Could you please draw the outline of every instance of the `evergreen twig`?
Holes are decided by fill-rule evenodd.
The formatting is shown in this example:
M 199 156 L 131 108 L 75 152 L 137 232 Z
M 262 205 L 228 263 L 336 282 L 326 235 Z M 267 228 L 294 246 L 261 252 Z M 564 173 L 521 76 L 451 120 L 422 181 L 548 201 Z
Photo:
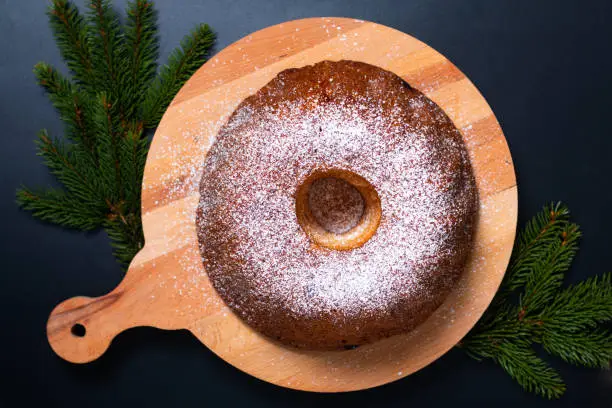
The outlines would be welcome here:
M 483 317 L 459 345 L 471 356 L 477 359 L 491 359 L 497 363 L 524 388 L 548 398 L 558 398 L 565 392 L 565 386 L 559 374 L 543 360 L 537 356 L 533 346 L 538 344 L 548 353 L 576 365 L 608 368 L 612 358 L 612 334 L 598 324 L 612 321 L 612 274 L 608 273 L 562 289 L 563 275 L 569 268 L 578 248 L 578 241 L 581 235 L 578 226 L 570 222 L 568 209 L 559 203 L 548 205 L 528 223 L 517 239 L 509 267 L 498 293 Z
M 105 229 L 111 241 L 116 258 L 125 268 L 144 243 L 140 213 L 141 186 L 150 133 L 143 131 L 155 127 L 171 100 L 185 82 L 203 62 L 214 41 L 214 35 L 206 25 L 200 25 L 182 40 L 181 47 L 171 54 L 168 64 L 157 72 L 158 44 L 157 15 L 150 0 L 135 0 L 128 3 L 126 24 L 122 26 L 109 0 L 89 0 L 89 12 L 83 17 L 75 5 L 65 0 L 53 0 L 48 11 L 51 28 L 62 56 L 71 72 L 71 78 L 64 77 L 56 68 L 42 62 L 33 67 L 35 75 L 65 124 L 65 141 L 49 137 L 45 129 L 41 131 L 37 142 L 38 153 L 64 188 L 35 191 L 24 187 L 17 191 L 17 201 L 20 206 L 45 221 L 82 230 Z
M 125 84 L 138 90 L 147 89 L 155 77 L 157 69 L 157 62 L 159 51 L 158 36 L 156 28 L 157 22 L 157 14 L 151 2 L 147 0 L 140 0 L 130 3 L 127 21 L 125 28 L 126 52 L 129 58 L 129 79 Z M 130 110 L 138 108 L 143 101 L 146 95 L 144 92 L 127 92 L 132 97 L 127 107 L 129 114 L 133 114 Z
M 34 216 L 42 220 L 65 227 L 74 228 L 84 231 L 94 230 L 101 227 L 105 221 L 98 208 L 81 201 L 75 196 L 65 192 L 54 189 L 49 189 L 45 191 L 35 192 L 23 187 L 17 193 L 17 199 L 21 204 L 22 208 L 32 212 Z
M 85 20 L 80 14 L 76 6 L 67 0 L 54 0 L 49 8 L 48 12 L 51 28 L 55 37 L 56 42 L 63 58 L 72 72 L 75 80 L 86 86 L 90 86 L 95 83 L 94 70 L 90 47 L 90 29 Z
M 91 133 L 90 112 L 86 112 L 89 106 L 87 98 L 89 97 L 69 80 L 52 67 L 42 62 L 35 65 L 34 72 L 39 84 L 44 88 L 53 106 L 57 109 L 61 119 L 64 123 L 66 127 L 66 137 L 71 140 L 77 143 L 81 143 L 87 150 L 93 153 L 95 142 Z

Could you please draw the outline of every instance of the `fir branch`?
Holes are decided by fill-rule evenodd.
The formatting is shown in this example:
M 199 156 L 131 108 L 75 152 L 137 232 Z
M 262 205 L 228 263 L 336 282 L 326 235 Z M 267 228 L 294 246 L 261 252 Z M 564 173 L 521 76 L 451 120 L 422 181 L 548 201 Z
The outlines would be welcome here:
M 119 160 L 116 149 L 117 139 L 117 127 L 112 104 L 105 93 L 103 92 L 97 95 L 93 111 L 93 121 L 96 132 L 98 161 L 99 179 L 105 201 L 110 208 L 113 204 L 121 199 L 122 195 L 122 184 Z
M 554 300 L 544 307 L 541 318 L 546 322 L 547 327 L 566 330 L 573 329 L 577 331 L 593 328 L 599 324 L 612 320 L 612 273 L 607 273 L 601 276 L 592 277 L 583 282 L 569 287 L 557 295 Z
M 541 344 L 545 351 L 570 363 L 592 367 L 608 367 L 612 356 L 612 333 L 597 326 L 612 320 L 612 274 L 595 277 L 565 289 L 561 288 L 564 274 L 569 268 L 578 248 L 578 241 L 581 235 L 578 226 L 570 222 L 568 208 L 558 203 L 547 206 L 528 223 L 516 242 L 510 264 L 501 288 L 485 315 L 462 341 L 459 346 L 477 360 L 492 359 L 508 372 L 523 388 L 549 398 L 559 398 L 566 389 L 559 375 L 534 353 L 533 345 Z M 513 298 L 518 294 L 518 302 Z
M 520 301 L 522 311 L 527 311 L 532 309 L 536 309 L 540 306 L 551 301 L 562 283 L 564 274 L 569 268 L 573 260 L 578 248 L 578 240 L 581 234 L 578 228 L 575 224 L 563 223 L 558 238 L 552 236 L 545 252 L 539 260 L 532 263 L 529 270 Z M 525 268 L 525 262 L 521 267 Z
M 40 62 L 35 65 L 33 71 L 38 81 L 38 84 L 44 88 L 47 92 L 53 105 L 61 112 L 64 104 L 63 98 L 69 97 L 76 93 L 77 89 L 70 80 L 66 78 L 51 66 L 43 62 Z
M 57 140 L 52 139 L 45 130 L 40 130 L 37 141 L 38 153 L 43 159 L 45 164 L 64 186 L 73 195 L 84 202 L 95 204 L 100 199 L 100 193 L 95 184 L 91 181 L 95 176 L 95 165 L 89 154 L 78 154 L 79 146 L 68 146 Z
M 157 28 L 157 14 L 154 9 L 152 2 L 145 0 L 137 0 L 129 3 L 127 12 L 128 16 L 125 28 L 125 43 L 127 49 L 126 53 L 129 57 L 129 79 L 128 83 L 132 88 L 129 92 L 133 97 L 128 108 L 134 109 L 143 101 L 147 91 L 156 74 L 159 51 Z
M 214 37 L 207 25 L 201 25 L 182 41 L 182 47 L 173 52 L 167 65 L 157 74 L 158 42 L 157 15 L 150 0 L 133 0 L 128 4 L 126 24 L 122 26 L 109 0 L 90 0 L 87 18 L 82 17 L 77 8 L 67 0 L 53 0 L 48 12 L 50 24 L 60 51 L 73 75 L 69 79 L 44 62 L 33 68 L 39 84 L 44 88 L 66 127 L 65 141 L 50 138 L 44 130 L 39 133 L 38 150 L 45 163 L 65 189 L 35 193 L 25 187 L 17 191 L 17 202 L 23 209 L 31 211 L 35 217 L 64 226 L 86 230 L 103 227 L 111 240 L 118 261 L 125 267 L 144 244 L 141 222 L 141 187 L 150 134 L 144 131 L 146 121 L 149 129 L 155 126 L 168 104 L 192 73 L 201 65 Z
M 94 70 L 89 42 L 89 28 L 75 5 L 65 0 L 53 0 L 48 12 L 51 27 L 61 54 L 77 81 L 87 86 L 92 83 L 94 76 Z
M 79 88 L 61 74 L 54 68 L 44 62 L 40 62 L 34 66 L 34 73 L 37 78 L 39 84 L 45 89 L 50 100 L 59 113 L 62 121 L 66 124 L 66 134 L 68 138 L 77 143 L 81 143 L 95 156 L 94 148 L 95 142 L 91 133 L 91 124 L 88 120 L 90 116 L 87 110 L 89 105 L 86 94 L 80 91 Z
M 201 65 L 202 60 L 210 50 L 214 42 L 215 37 L 213 33 L 207 25 L 203 24 L 182 39 L 180 49 L 177 49 L 170 55 L 168 64 L 162 67 L 158 76 L 153 82 L 145 98 L 143 105 L 144 124 L 146 128 L 151 128 L 157 126 L 164 112 L 182 85 Z
M 113 252 L 117 260 L 123 265 L 128 265 L 134 257 L 142 248 L 144 244 L 144 239 L 140 217 L 140 212 L 136 213 L 124 214 L 120 208 L 112 217 L 105 222 L 104 228 L 111 241 Z
M 547 328 L 542 338 L 542 344 L 545 350 L 550 354 L 560 357 L 565 361 L 572 364 L 598 368 L 609 368 L 612 357 L 612 335 L 608 330 L 601 329 L 587 330 L 575 332 L 554 328 Z
M 544 361 L 538 357 L 528 343 L 507 341 L 499 346 L 493 358 L 500 366 L 526 390 L 550 398 L 558 398 L 565 392 L 566 388 L 559 374 Z
M 569 221 L 569 212 L 567 208 L 560 203 L 555 203 L 544 207 L 544 209 L 530 220 L 520 234 L 514 249 L 505 279 L 504 290 L 512 291 L 525 285 L 530 276 L 533 265 L 541 260 L 544 255 L 548 253 L 551 242 L 556 242 L 556 239 Z
M 32 212 L 34 216 L 42 220 L 66 227 L 79 229 L 85 231 L 93 230 L 101 227 L 105 221 L 102 211 L 89 203 L 82 201 L 78 198 L 62 191 L 51 189 L 39 192 L 34 192 L 24 187 L 17 191 L 17 204 L 24 209 Z
M 142 137 L 142 128 L 136 128 L 129 131 L 126 137 L 121 140 L 118 145 L 118 157 L 120 165 L 120 169 L 124 183 L 125 200 L 130 206 L 130 211 L 140 213 L 140 198 L 143 173 L 149 146 L 149 140 Z
M 126 67 L 126 59 L 124 54 L 123 37 L 120 27 L 118 16 L 113 10 L 108 0 L 91 0 L 88 19 L 92 28 L 92 33 L 90 41 L 96 79 L 96 88 L 98 92 L 104 91 L 119 103 L 121 103 L 120 92 Z

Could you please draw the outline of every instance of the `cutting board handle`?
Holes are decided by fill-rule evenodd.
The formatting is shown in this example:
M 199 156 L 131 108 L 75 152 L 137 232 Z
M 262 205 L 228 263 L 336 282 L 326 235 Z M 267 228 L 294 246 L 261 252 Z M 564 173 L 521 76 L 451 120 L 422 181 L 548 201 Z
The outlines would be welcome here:
M 122 282 L 112 292 L 100 297 L 89 297 L 79 296 L 68 299 L 56 306 L 50 315 L 47 324 L 47 337 L 52 348 L 59 356 L 68 361 L 76 363 L 86 363 L 94 360 L 101 356 L 108 348 L 114 337 L 124 330 L 140 325 L 146 325 L 147 321 L 145 310 L 150 310 L 156 303 L 151 299 L 146 303 L 138 300 L 139 293 L 133 289 L 138 283 L 137 277 L 151 273 L 157 268 L 151 265 L 144 266 L 139 264 L 138 259 L 142 253 L 138 253 L 132 262 Z
M 96 359 L 105 352 L 113 338 L 119 333 L 129 327 L 125 325 L 125 321 L 113 306 L 122 296 L 121 292 L 116 290 L 106 295 L 98 298 L 82 297 L 75 297 L 62 302 L 52 311 L 47 324 L 47 334 L 50 345 L 57 354 L 66 360 L 77 363 L 85 363 Z
M 87 363 L 100 357 L 108 348 L 114 337 L 123 331 L 138 326 L 149 326 L 164 329 L 181 329 L 189 326 L 184 316 L 180 314 L 180 303 L 185 297 L 164 292 L 167 282 L 185 281 L 180 268 L 181 256 L 176 257 L 172 256 L 158 258 L 153 262 L 146 262 L 146 247 L 134 257 L 122 282 L 109 294 L 99 297 L 74 297 L 62 302 L 51 312 L 47 324 L 47 336 L 52 349 L 65 360 L 76 363 Z

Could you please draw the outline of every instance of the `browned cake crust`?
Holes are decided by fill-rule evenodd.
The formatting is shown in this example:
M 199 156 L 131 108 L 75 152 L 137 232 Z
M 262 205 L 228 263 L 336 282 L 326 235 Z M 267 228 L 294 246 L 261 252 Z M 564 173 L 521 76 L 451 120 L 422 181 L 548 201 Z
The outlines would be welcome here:
M 323 349 L 348 348 L 411 330 L 426 319 L 444 300 L 462 272 L 470 249 L 474 220 L 477 209 L 477 193 L 467 152 L 457 128 L 437 105 L 392 73 L 365 63 L 351 61 L 323 62 L 302 68 L 285 70 L 256 93 L 243 101 L 220 131 L 207 156 L 202 177 L 196 223 L 203 262 L 212 284 L 228 306 L 249 325 L 266 335 L 292 346 Z M 337 250 L 313 241 L 296 215 L 296 196 L 300 187 L 315 174 L 330 175 L 347 173 L 362 179 L 377 193 L 380 215 L 366 241 Z M 340 192 L 341 182 L 319 182 L 315 193 L 325 198 L 325 188 Z M 362 203 L 353 193 L 346 192 L 351 208 Z M 338 226 L 333 231 L 345 233 Z M 354 214 L 346 217 L 355 222 Z

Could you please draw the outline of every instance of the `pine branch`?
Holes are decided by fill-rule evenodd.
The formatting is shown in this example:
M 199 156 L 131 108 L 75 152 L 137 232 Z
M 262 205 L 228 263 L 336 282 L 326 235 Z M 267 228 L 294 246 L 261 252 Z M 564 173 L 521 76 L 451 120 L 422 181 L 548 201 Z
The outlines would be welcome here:
M 600 323 L 612 321 L 612 273 L 607 273 L 599 277 L 592 277 L 583 282 L 569 287 L 557 295 L 555 299 L 542 310 L 542 318 L 548 327 L 556 329 L 579 331 L 596 327 Z
M 542 344 L 545 350 L 550 354 L 560 357 L 565 361 L 572 364 L 598 368 L 609 368 L 612 357 L 612 334 L 608 331 L 601 329 L 594 329 L 577 332 L 561 330 L 563 329 L 550 328 L 545 331 L 542 340 Z
M 126 24 L 121 26 L 109 0 L 90 0 L 87 18 L 82 17 L 77 8 L 67 0 L 53 0 L 48 12 L 51 27 L 62 56 L 72 73 L 72 78 L 65 77 L 48 64 L 40 63 L 33 68 L 39 84 L 44 88 L 66 127 L 66 141 L 51 139 L 43 129 L 37 141 L 40 156 L 65 189 L 36 192 L 23 188 L 17 191 L 17 203 L 38 218 L 64 226 L 87 230 L 103 227 L 111 240 L 118 261 L 125 267 L 144 244 L 141 222 L 141 186 L 150 135 L 142 130 L 155 127 L 172 98 L 193 72 L 202 64 L 214 38 L 208 26 L 201 25 L 183 40 L 180 48 L 173 52 L 168 63 L 157 73 L 158 44 L 157 15 L 150 0 L 133 0 L 128 4 Z
M 532 348 L 534 344 L 541 344 L 546 352 L 570 363 L 592 367 L 608 367 L 612 356 L 612 333 L 597 326 L 612 320 L 612 274 L 591 278 L 579 284 L 561 289 L 564 274 L 569 268 L 578 248 L 578 241 L 581 235 L 578 226 L 569 222 L 569 211 L 561 203 L 547 206 L 529 222 L 517 240 L 510 265 L 500 291 L 483 317 L 462 341 L 459 346 L 476 360 L 491 359 L 501 366 L 526 389 L 549 398 L 559 398 L 566 389 L 559 375 L 537 356 Z M 518 292 L 518 302 L 512 297 Z
M 569 268 L 573 260 L 578 248 L 578 240 L 581 234 L 577 225 L 564 222 L 561 228 L 560 234 L 556 237 L 551 235 L 549 239 L 550 242 L 546 248 L 546 252 L 541 253 L 543 257 L 529 265 L 529 271 L 520 301 L 522 309 L 525 311 L 538 308 L 542 305 L 551 301 L 561 285 L 565 273 Z M 523 263 L 522 265 L 523 269 L 527 264 Z
M 531 220 L 528 223 L 520 234 L 512 254 L 511 261 L 505 279 L 504 289 L 512 291 L 525 285 L 530 276 L 534 264 L 540 261 L 549 251 L 549 245 L 556 240 L 568 223 L 569 215 L 568 209 L 560 203 L 547 205 Z
M 117 137 L 117 127 L 113 107 L 106 94 L 103 92 L 97 95 L 93 111 L 93 122 L 96 133 L 97 145 L 98 166 L 99 174 L 98 179 L 102 188 L 105 200 L 109 208 L 121 199 L 122 193 L 122 184 L 119 160 L 116 149 Z
M 85 202 L 74 196 L 61 191 L 51 189 L 40 192 L 34 192 L 24 187 L 18 190 L 17 195 L 17 204 L 24 209 L 32 212 L 34 216 L 42 220 L 66 227 L 79 229 L 85 231 L 93 230 L 101 227 L 105 221 L 103 214 L 99 209 Z
M 67 146 L 59 141 L 49 137 L 45 129 L 39 132 L 39 138 L 37 142 L 38 148 L 38 154 L 44 159 L 44 163 L 65 187 L 71 193 L 79 199 L 92 205 L 98 202 L 100 194 L 94 182 L 92 182 L 95 172 L 95 164 L 91 159 L 90 154 L 79 154 L 78 147 Z
M 142 103 L 145 97 L 147 91 L 156 74 L 159 51 L 157 28 L 157 14 L 154 9 L 152 2 L 145 0 L 137 0 L 129 3 L 127 12 L 128 16 L 125 28 L 126 55 L 129 55 L 129 79 L 128 83 L 131 87 L 128 92 L 132 97 L 128 109 L 134 109 Z M 131 110 L 128 114 L 133 113 Z
M 566 388 L 559 374 L 544 361 L 537 356 L 529 344 L 525 344 L 513 342 L 506 342 L 497 349 L 494 359 L 500 366 L 526 390 L 550 398 L 558 398 L 564 393 Z
M 76 80 L 86 86 L 93 83 L 94 77 L 94 71 L 91 53 L 89 45 L 89 28 L 75 5 L 65 0 L 53 0 L 48 12 L 51 27 L 63 59 L 65 60 L 69 68 L 72 72 Z
M 77 143 L 82 143 L 86 148 L 94 154 L 94 149 L 95 141 L 91 133 L 91 124 L 88 120 L 90 116 L 88 110 L 88 105 L 87 95 L 79 90 L 79 88 L 52 67 L 45 63 L 41 62 L 34 67 L 34 72 L 40 85 L 45 89 L 51 102 L 60 114 L 61 120 L 66 124 L 66 133 L 68 138 Z
M 143 171 L 145 164 L 149 146 L 149 139 L 141 137 L 142 129 L 135 128 L 129 131 L 127 136 L 120 141 L 118 145 L 118 155 L 124 187 L 125 196 L 124 197 L 130 211 L 140 213 L 140 201 Z
M 120 29 L 119 20 L 117 15 L 112 9 L 109 0 L 91 0 L 88 19 L 92 28 L 92 34 L 90 39 L 93 61 L 94 72 L 96 76 L 96 88 L 98 92 L 104 91 L 115 101 L 120 104 L 123 102 L 120 97 L 123 80 L 125 74 L 127 58 L 124 54 L 125 48 L 123 45 L 123 35 Z
M 189 35 L 185 36 L 181 42 L 181 47 L 173 52 L 169 58 L 168 64 L 162 67 L 158 76 L 153 82 L 144 100 L 143 107 L 144 124 L 146 128 L 151 128 L 157 126 L 163 114 L 182 85 L 201 65 L 202 59 L 210 50 L 214 42 L 215 36 L 208 26 L 204 24 L 200 26 Z
M 140 220 L 140 213 L 124 214 L 119 211 L 117 215 L 106 221 L 104 228 L 111 241 L 111 245 L 116 258 L 125 269 L 134 257 L 142 248 L 144 244 L 144 238 L 142 230 L 142 226 Z

